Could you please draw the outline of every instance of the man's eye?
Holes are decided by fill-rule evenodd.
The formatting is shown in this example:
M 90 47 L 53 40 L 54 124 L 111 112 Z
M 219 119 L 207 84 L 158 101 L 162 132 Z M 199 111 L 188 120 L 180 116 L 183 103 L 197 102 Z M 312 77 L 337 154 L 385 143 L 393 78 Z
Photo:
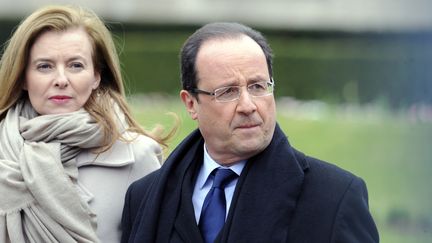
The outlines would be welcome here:
M 238 90 L 238 88 L 236 87 L 227 87 L 225 88 L 224 88 L 218 92 L 218 96 L 220 97 L 221 96 L 229 96 L 237 94 Z
M 266 90 L 266 87 L 264 83 L 254 83 L 256 84 L 252 84 L 249 86 L 249 90 L 253 90 L 258 91 Z
M 237 89 L 238 88 L 232 87 L 227 88 L 224 92 L 225 94 L 236 93 Z

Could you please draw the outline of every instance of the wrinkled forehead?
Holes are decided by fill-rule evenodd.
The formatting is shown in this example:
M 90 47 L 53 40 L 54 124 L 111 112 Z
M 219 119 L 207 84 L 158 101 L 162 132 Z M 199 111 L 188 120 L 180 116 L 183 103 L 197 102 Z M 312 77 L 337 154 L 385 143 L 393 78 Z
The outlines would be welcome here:
M 248 82 L 252 80 L 265 80 L 270 78 L 268 71 L 266 59 L 264 53 L 259 45 L 249 37 L 245 36 L 245 37 L 233 39 L 216 39 L 206 42 L 198 54 L 196 61 L 197 83 L 203 80 L 212 81 L 223 80 L 224 84 L 235 84 L 241 81 Z

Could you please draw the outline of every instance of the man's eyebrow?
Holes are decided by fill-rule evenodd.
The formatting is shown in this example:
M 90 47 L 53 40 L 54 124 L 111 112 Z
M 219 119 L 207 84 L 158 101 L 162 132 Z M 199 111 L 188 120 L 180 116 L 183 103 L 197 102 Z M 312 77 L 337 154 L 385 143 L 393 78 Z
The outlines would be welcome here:
M 251 83 L 265 81 L 270 81 L 270 78 L 267 78 L 261 75 L 255 75 L 248 79 L 248 83 Z

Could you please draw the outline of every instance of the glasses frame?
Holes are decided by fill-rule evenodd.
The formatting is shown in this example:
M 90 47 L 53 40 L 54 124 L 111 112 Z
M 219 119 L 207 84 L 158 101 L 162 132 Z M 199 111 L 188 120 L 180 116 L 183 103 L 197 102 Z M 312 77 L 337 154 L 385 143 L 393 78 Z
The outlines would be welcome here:
M 239 95 L 236 98 L 228 100 L 220 100 L 216 98 L 216 92 L 221 89 L 225 89 L 231 87 L 236 87 L 240 88 L 241 86 L 236 85 L 232 85 L 230 86 L 226 86 L 215 89 L 213 92 L 203 90 L 196 88 L 190 91 L 192 91 L 192 93 L 209 95 L 209 96 L 213 96 L 216 102 L 221 102 L 219 103 L 235 101 L 239 99 L 241 94 L 241 91 L 239 91 Z M 268 81 L 260 81 L 262 82 L 266 82 L 266 83 L 268 86 L 268 88 L 271 87 L 272 91 L 267 94 L 259 96 L 253 95 L 248 92 L 248 94 L 252 96 L 253 97 L 263 97 L 268 95 L 273 94 L 274 90 L 274 86 L 275 86 L 273 78 L 269 78 L 271 79 Z M 256 82 L 248 85 L 247 84 L 247 88 L 250 86 L 261 82 Z

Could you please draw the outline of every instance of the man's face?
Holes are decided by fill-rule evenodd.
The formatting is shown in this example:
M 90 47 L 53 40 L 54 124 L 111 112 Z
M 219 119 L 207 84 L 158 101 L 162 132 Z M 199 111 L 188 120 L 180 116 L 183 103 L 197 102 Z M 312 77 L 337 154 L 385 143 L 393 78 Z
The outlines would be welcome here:
M 180 95 L 193 119 L 197 120 L 199 128 L 205 140 L 209 155 L 220 164 L 228 165 L 255 155 L 265 149 L 271 141 L 274 132 L 276 115 L 275 102 L 273 94 L 260 97 L 252 97 L 248 92 L 246 86 L 257 82 L 270 80 L 268 69 L 264 53 L 258 44 L 246 35 L 232 39 L 212 39 L 203 43 L 197 55 L 196 62 L 197 77 L 198 81 L 197 88 L 203 90 L 212 92 L 218 88 L 235 85 L 241 86 L 241 93 L 238 100 L 226 102 L 217 102 L 213 96 L 198 93 L 199 101 L 186 91 L 181 91 Z

